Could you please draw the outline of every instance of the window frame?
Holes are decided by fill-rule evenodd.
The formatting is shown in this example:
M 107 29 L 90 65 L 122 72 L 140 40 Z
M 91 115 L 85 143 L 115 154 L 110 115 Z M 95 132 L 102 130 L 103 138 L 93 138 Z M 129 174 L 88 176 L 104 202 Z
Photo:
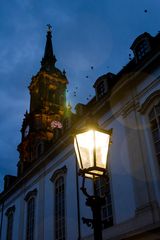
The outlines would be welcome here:
M 145 100 L 141 104 L 139 108 L 139 112 L 143 115 L 143 127 L 144 131 L 145 143 L 144 141 L 145 147 L 146 157 L 148 160 L 149 165 L 153 174 L 155 178 L 159 178 L 160 176 L 160 166 L 158 163 L 156 155 L 155 148 L 153 140 L 152 133 L 150 127 L 150 123 L 149 118 L 148 116 L 153 107 L 159 103 L 160 99 L 160 90 L 155 90 L 147 96 Z M 157 77 L 157 82 L 160 78 L 160 77 Z M 159 188 L 157 185 L 155 186 Z
M 37 189 L 35 189 L 27 193 L 24 199 L 25 200 L 27 205 L 26 206 L 26 224 L 25 239 L 28 240 L 34 240 L 35 238 L 35 229 L 36 213 L 36 203 Z M 29 210 L 31 210 L 32 215 L 29 216 Z M 33 203 L 31 207 L 28 205 L 31 203 Z M 33 224 L 33 226 L 31 226 L 30 222 L 34 223 Z M 30 234 L 30 230 L 31 228 L 31 232 Z
M 105 229 L 110 227 L 113 226 L 114 222 L 113 221 L 113 204 L 111 188 L 110 183 L 110 175 L 108 170 L 106 174 L 107 175 L 97 178 L 97 180 L 95 182 L 95 189 L 98 194 L 98 196 L 103 197 L 105 197 L 106 202 L 101 208 L 101 218 L 103 223 L 102 224 L 102 228 Z M 106 214 L 108 215 L 105 218 L 103 215 L 103 211 L 105 212 L 109 212 L 109 205 L 111 205 L 111 215 Z M 108 199 L 109 197 L 110 199 L 110 200 Z M 109 186 L 109 191 L 108 189 Z
M 158 142 L 160 146 L 160 113 L 156 112 L 156 107 L 158 106 L 160 110 L 160 99 L 158 103 L 157 101 L 157 105 L 156 103 L 152 106 L 148 112 L 148 119 L 150 126 L 150 131 L 152 136 L 152 140 L 154 147 L 156 159 L 157 159 L 159 166 L 160 168 L 160 149 L 156 148 Z M 158 136 L 156 140 L 154 137 L 154 136 L 156 129 L 158 133 Z M 158 125 L 156 126 L 158 127 L 153 129 L 153 121 L 155 122 L 154 125 Z M 154 115 L 154 117 L 151 117 L 151 111 Z M 157 151 L 158 149 L 158 153 Z
M 11 206 L 13 207 L 8 208 L 5 214 L 7 218 L 7 223 L 6 236 L 6 240 L 12 240 L 13 238 L 14 223 L 14 219 L 15 205 Z
M 68 167 L 64 166 L 61 168 L 56 170 L 53 174 L 50 179 L 50 181 L 54 183 L 53 192 L 54 201 L 52 202 L 54 202 L 54 206 L 53 211 L 54 212 L 53 217 L 54 215 L 53 224 L 54 234 L 53 236 L 55 240 L 59 240 L 60 239 L 58 238 L 56 238 L 56 230 L 55 232 L 56 226 L 56 212 L 55 208 L 56 204 L 56 184 L 57 180 L 58 180 L 62 177 L 63 177 L 64 183 L 64 237 L 63 239 L 65 240 L 66 240 L 67 236 L 67 225 L 66 208 L 66 179 L 67 168 Z M 60 238 L 61 240 L 63 238 Z
M 55 217 L 55 224 L 54 222 L 55 228 L 55 240 L 65 240 L 66 233 L 65 222 L 66 221 L 65 214 L 65 180 L 63 175 L 60 175 L 55 181 L 55 187 L 54 191 L 55 197 L 54 207 Z

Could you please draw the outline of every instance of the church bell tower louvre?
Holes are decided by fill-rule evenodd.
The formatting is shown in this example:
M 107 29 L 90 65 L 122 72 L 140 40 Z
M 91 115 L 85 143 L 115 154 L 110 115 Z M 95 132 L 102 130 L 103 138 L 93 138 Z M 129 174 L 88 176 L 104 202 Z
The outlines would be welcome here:
M 25 113 L 21 129 L 22 137 L 21 143 L 18 146 L 18 150 L 20 154 L 20 159 L 18 163 L 18 175 L 23 173 L 31 164 L 33 162 L 39 158 L 42 154 L 54 141 L 55 137 L 57 137 L 57 131 L 62 131 L 63 123 L 64 118 L 67 111 L 66 102 L 66 87 L 68 83 L 67 79 L 65 75 L 65 71 L 61 72 L 56 66 L 55 68 L 56 58 L 53 52 L 52 41 L 52 32 L 51 25 L 48 24 L 48 29 L 46 37 L 46 44 L 45 48 L 44 55 L 41 62 L 41 67 L 39 71 L 36 75 L 32 77 L 31 82 L 29 86 L 30 96 L 30 111 Z

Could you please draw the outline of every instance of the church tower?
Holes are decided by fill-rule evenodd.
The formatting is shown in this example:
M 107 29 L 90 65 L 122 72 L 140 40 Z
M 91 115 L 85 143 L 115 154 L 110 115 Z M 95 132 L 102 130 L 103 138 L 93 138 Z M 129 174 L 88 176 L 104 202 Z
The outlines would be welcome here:
M 40 71 L 34 76 L 33 76 L 29 87 L 30 95 L 30 111 L 25 113 L 21 131 L 22 135 L 22 140 L 18 147 L 18 150 L 20 154 L 20 160 L 18 164 L 18 175 L 22 174 L 27 168 L 43 154 L 54 141 L 56 130 L 61 131 L 62 125 L 66 110 L 66 87 L 68 82 L 65 75 L 65 71 L 61 72 L 60 70 L 55 67 L 56 59 L 53 51 L 52 42 L 52 34 L 51 27 L 49 24 L 46 39 L 46 44 L 43 58 L 42 58 Z

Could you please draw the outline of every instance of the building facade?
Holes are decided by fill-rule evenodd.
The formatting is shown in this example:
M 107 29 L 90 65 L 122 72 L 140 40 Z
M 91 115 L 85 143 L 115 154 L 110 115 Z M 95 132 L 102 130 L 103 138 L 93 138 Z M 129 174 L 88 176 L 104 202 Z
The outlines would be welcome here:
M 148 33 L 144 33 L 135 39 L 131 47 L 134 56 L 124 68 L 118 74 L 108 73 L 99 77 L 94 84 L 95 92 L 95 97 L 85 105 L 80 103 L 76 107 L 76 113 L 72 113 L 70 106 L 66 106 L 66 87 L 68 83 L 65 73 L 55 67 L 56 59 L 53 52 L 51 27 L 48 28 L 46 44 L 40 70 L 32 79 L 29 87 L 31 99 L 29 112 L 25 113 L 21 131 L 22 139 L 18 147 L 20 157 L 17 167 L 17 176 L 6 175 L 4 179 L 4 190 L 0 196 L 0 240 L 71 240 L 80 239 L 89 240 L 93 239 L 93 230 L 81 222 L 83 217 L 92 218 L 91 210 L 85 204 L 85 198 L 80 189 L 83 179 L 77 175 L 77 166 L 73 143 L 73 131 L 85 125 L 89 117 L 96 120 L 103 129 L 112 129 L 112 143 L 110 147 L 107 172 L 107 179 L 97 179 L 96 190 L 101 196 L 105 193 L 106 203 L 102 208 L 103 230 L 103 239 L 117 240 L 122 239 L 155 240 L 160 238 L 160 33 L 153 37 Z M 89 179 L 86 184 L 88 190 L 92 195 L 93 185 Z

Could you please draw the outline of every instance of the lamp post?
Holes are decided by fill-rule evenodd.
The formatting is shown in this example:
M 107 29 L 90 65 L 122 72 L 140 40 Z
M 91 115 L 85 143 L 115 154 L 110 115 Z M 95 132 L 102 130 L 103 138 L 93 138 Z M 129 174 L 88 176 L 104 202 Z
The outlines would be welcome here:
M 101 176 L 105 176 L 107 164 L 107 159 L 109 147 L 111 136 L 112 130 L 107 131 L 102 129 L 97 125 L 92 125 L 78 131 L 76 133 L 74 136 L 74 145 L 78 163 L 79 167 L 79 174 L 83 177 L 83 181 L 81 189 L 83 193 L 86 197 L 86 205 L 90 207 L 93 215 L 93 219 L 82 218 L 83 222 L 94 229 L 94 240 L 102 240 L 102 229 L 101 210 L 101 206 L 105 204 L 105 197 L 101 197 L 97 195 L 96 190 L 95 183 L 97 178 Z M 89 195 L 85 187 L 85 178 L 89 178 L 93 180 L 94 188 L 94 195 Z

